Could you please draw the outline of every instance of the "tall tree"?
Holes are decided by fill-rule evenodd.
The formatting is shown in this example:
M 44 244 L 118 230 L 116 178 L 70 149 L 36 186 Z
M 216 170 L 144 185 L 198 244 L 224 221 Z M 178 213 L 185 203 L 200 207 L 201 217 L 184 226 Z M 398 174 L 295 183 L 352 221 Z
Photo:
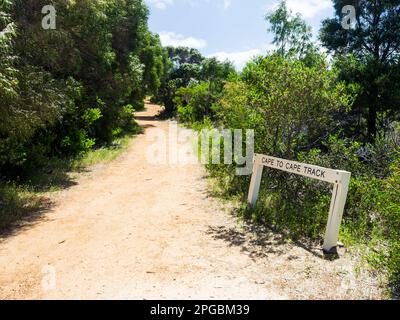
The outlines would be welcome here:
M 273 43 L 277 48 L 278 53 L 285 57 L 295 55 L 300 58 L 305 56 L 314 47 L 311 40 L 312 36 L 311 27 L 307 25 L 305 21 L 302 19 L 300 14 L 293 15 L 290 9 L 287 8 L 286 1 L 282 1 L 276 10 L 266 15 L 266 19 L 270 26 L 268 31 L 273 33 L 274 35 Z
M 77 1 L 61 0 L 0 0 L 0 171 L 9 172 L 11 166 L 17 173 L 25 163 L 35 166 L 37 162 L 45 163 L 46 157 L 74 155 L 87 151 L 95 144 L 108 143 L 125 129 L 133 128 L 133 110 L 143 106 L 143 97 L 158 90 L 161 82 L 164 54 L 158 37 L 150 32 L 147 25 L 149 11 L 143 0 L 81 0 Z M 56 29 L 46 30 L 42 26 L 42 8 L 50 3 L 56 8 Z
M 232 74 L 236 73 L 235 69 L 233 65 L 230 61 L 220 62 L 214 57 L 212 58 L 207 58 L 203 61 L 202 65 L 201 76 L 202 80 L 209 82 L 209 90 L 211 94 L 217 93 L 222 91 L 224 83 L 228 78 Z
M 11 19 L 9 13 L 11 3 L 9 0 L 0 2 L 0 99 L 1 102 L 6 102 L 6 99 L 17 94 L 15 90 L 17 82 L 15 78 L 16 70 L 12 66 L 11 61 L 15 58 L 12 54 L 11 42 L 15 34 L 15 24 L 11 22 Z
M 63 86 L 54 80 L 49 73 L 33 66 L 24 65 L 23 57 L 20 52 L 16 49 L 15 44 L 22 31 L 12 14 L 15 2 L 16 1 L 0 1 L 0 119 L 0 177 L 2 176 L 1 165 L 8 163 L 20 164 L 25 161 L 27 153 L 23 145 L 30 140 L 38 130 L 56 122 L 64 110 L 63 106 L 64 102 Z M 27 46 L 26 51 L 32 49 Z
M 164 68 L 164 74 L 158 94 L 158 99 L 165 107 L 166 114 L 172 114 L 176 109 L 173 101 L 176 92 L 179 88 L 188 86 L 191 82 L 200 80 L 202 63 L 205 59 L 197 49 L 185 47 L 167 47 L 165 49 L 163 62 Z
M 360 0 L 356 1 L 342 0 L 334 0 L 335 18 L 324 20 L 320 34 L 320 38 L 323 44 L 329 51 L 337 56 L 342 56 L 339 60 L 343 78 L 348 81 L 357 83 L 362 87 L 358 99 L 355 104 L 355 109 L 366 122 L 367 131 L 366 135 L 369 140 L 373 140 L 379 129 L 379 114 L 383 115 L 384 120 L 399 118 L 400 98 L 399 92 L 400 88 L 399 60 L 400 50 L 400 0 Z M 354 5 L 356 14 L 353 28 L 348 30 L 342 27 L 343 14 L 342 10 L 347 5 Z M 356 59 L 351 59 L 350 55 Z

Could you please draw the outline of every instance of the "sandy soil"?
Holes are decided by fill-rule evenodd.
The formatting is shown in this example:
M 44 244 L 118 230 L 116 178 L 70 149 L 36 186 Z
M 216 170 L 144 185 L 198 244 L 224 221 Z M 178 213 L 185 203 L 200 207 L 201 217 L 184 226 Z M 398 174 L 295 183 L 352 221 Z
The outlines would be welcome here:
M 347 253 L 342 253 L 340 258 L 333 261 L 323 259 L 319 248 L 308 248 L 284 243 L 278 235 L 269 234 L 259 237 L 229 214 L 229 208 L 222 206 L 218 200 L 211 198 L 204 169 L 199 165 L 151 165 L 146 160 L 146 149 L 149 143 L 148 136 L 154 129 L 168 130 L 168 121 L 157 121 L 152 118 L 159 110 L 158 106 L 148 104 L 148 111 L 138 114 L 140 124 L 147 129 L 145 133 L 132 140 L 128 152 L 110 164 L 96 166 L 87 173 L 79 175 L 74 186 L 50 195 L 55 205 L 37 221 L 0 239 L 0 298 L 5 299 L 289 299 L 361 299 L 382 297 L 376 281 L 362 273 L 357 278 L 354 273 L 354 259 Z

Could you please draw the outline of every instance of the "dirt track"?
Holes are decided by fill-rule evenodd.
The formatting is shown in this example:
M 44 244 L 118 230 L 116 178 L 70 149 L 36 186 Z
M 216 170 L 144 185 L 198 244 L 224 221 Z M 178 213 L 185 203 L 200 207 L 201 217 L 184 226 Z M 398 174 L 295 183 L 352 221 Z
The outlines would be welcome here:
M 148 105 L 148 111 L 138 114 L 141 125 L 147 128 L 145 133 L 132 140 L 128 152 L 112 163 L 95 167 L 87 174 L 80 175 L 75 186 L 51 195 L 55 205 L 36 223 L 0 240 L 0 299 L 213 299 L 317 299 L 380 298 L 376 282 L 362 274 L 355 280 L 353 264 L 347 254 L 334 261 L 323 260 L 318 249 L 307 250 L 298 246 L 283 243 L 277 235 L 258 238 L 247 231 L 214 199 L 210 196 L 204 169 L 199 165 L 178 166 L 174 165 L 155 166 L 148 163 L 145 158 L 149 132 L 154 128 L 167 131 L 168 123 L 150 118 L 158 112 L 159 106 Z

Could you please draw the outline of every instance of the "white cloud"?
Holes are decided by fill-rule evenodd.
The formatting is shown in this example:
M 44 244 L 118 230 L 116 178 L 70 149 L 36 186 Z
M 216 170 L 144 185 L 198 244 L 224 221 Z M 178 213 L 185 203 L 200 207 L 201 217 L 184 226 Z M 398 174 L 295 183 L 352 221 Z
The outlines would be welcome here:
M 214 53 L 214 54 L 209 55 L 209 57 L 216 57 L 218 60 L 222 61 L 229 60 L 233 62 L 235 66 L 238 70 L 242 70 L 246 63 L 256 56 L 262 54 L 263 51 L 260 49 L 254 49 L 245 51 L 229 52 L 225 52 L 223 51 Z
M 206 4 L 213 3 L 218 3 L 216 4 L 221 5 L 225 8 L 223 9 L 228 9 L 231 5 L 233 0 L 216 0 L 218 1 L 212 0 L 180 0 L 188 4 L 192 7 L 198 7 L 203 3 L 208 3 Z M 169 6 L 175 5 L 174 4 L 176 0 L 146 0 L 146 2 L 150 5 L 154 6 L 156 8 L 161 10 L 165 9 Z
M 167 6 L 170 6 L 174 4 L 174 0 L 146 0 L 148 4 L 153 6 L 157 8 L 162 10 L 167 8 Z
M 196 38 L 192 37 L 186 37 L 180 34 L 179 34 L 172 32 L 168 32 L 164 31 L 159 33 L 160 39 L 163 46 L 170 46 L 177 47 L 181 46 L 199 49 L 205 48 L 207 46 L 207 42 L 203 39 Z
M 229 8 L 231 6 L 232 2 L 232 0 L 223 0 L 223 5 L 225 9 Z
M 319 14 L 322 11 L 332 8 L 332 4 L 331 0 L 286 0 L 287 6 L 294 13 L 300 13 L 305 19 L 313 18 Z M 271 6 L 267 6 L 267 11 L 272 11 L 276 9 L 281 1 L 277 1 Z
M 293 12 L 303 14 L 301 15 L 305 18 L 312 18 L 319 14 L 322 11 L 332 8 L 332 1 L 330 0 L 301 0 L 303 1 L 295 0 L 288 0 L 287 3 L 288 6 Z

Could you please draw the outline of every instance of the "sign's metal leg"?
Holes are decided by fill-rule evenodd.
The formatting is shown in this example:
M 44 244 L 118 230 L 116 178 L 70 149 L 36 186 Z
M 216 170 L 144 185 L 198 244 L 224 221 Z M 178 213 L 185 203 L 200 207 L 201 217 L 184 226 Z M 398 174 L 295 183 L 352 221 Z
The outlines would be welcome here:
M 337 247 L 337 244 L 339 236 L 339 231 L 347 196 L 351 174 L 349 173 L 343 173 L 340 183 L 335 183 L 332 194 L 332 198 L 329 215 L 325 236 L 323 247 L 324 252 L 330 252 Z
M 256 204 L 259 194 L 260 187 L 263 170 L 263 166 L 255 162 L 253 166 L 253 171 L 252 175 L 251 180 L 248 197 L 248 203 L 254 208 Z

